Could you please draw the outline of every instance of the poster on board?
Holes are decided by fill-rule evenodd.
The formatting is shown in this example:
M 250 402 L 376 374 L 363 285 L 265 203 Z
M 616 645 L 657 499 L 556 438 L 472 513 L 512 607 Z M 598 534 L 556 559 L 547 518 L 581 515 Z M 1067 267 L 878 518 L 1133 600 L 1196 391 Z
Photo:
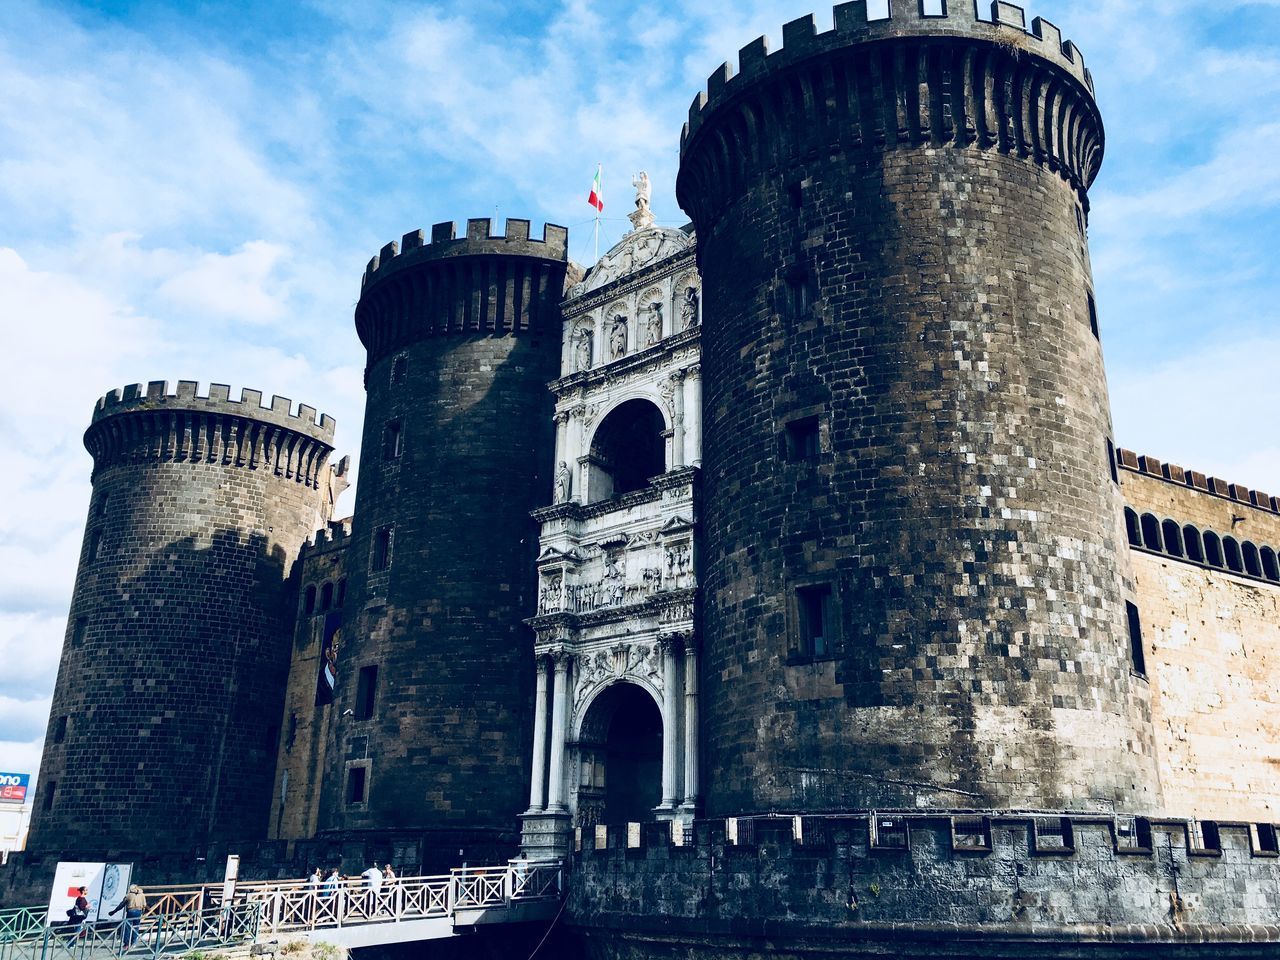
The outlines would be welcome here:
M 130 882 L 132 864 L 116 864 L 60 861 L 57 866 L 50 896 L 46 922 L 50 924 L 64 924 L 68 922 L 68 912 L 74 905 L 81 887 L 85 888 L 85 895 L 89 902 L 89 909 L 85 922 L 91 924 L 101 919 L 110 920 L 110 912 L 123 898 Z

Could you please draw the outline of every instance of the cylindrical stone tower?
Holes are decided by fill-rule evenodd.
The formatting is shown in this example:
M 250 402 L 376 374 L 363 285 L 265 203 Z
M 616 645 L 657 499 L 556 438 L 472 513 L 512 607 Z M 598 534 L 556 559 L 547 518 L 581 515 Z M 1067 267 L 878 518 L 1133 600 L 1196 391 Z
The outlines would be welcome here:
M 1146 682 L 1131 670 L 1125 603 L 1133 584 L 1120 531 L 1120 494 L 1108 461 L 1111 426 L 1085 236 L 1086 192 L 1100 165 L 1104 132 L 1079 52 L 1042 19 L 1025 30 L 1021 8 L 996 2 L 993 23 L 976 20 L 971 4 L 894 2 L 892 19 L 867 22 L 864 1 L 836 7 L 834 30 L 818 35 L 811 17 L 785 25 L 784 49 L 769 56 L 763 38 L 742 50 L 738 75 L 723 66 L 693 105 L 683 140 L 677 197 L 695 222 L 704 288 L 704 733 L 708 813 L 884 807 L 1098 809 L 1159 809 Z
M 300 547 L 329 514 L 329 467 L 334 421 L 303 405 L 293 415 L 288 398 L 277 397 L 264 409 L 259 391 L 243 390 L 239 401 L 230 400 L 228 386 L 216 384 L 201 398 L 195 382 L 179 381 L 175 396 L 163 380 L 110 393 L 98 403 L 84 441 L 94 460 L 93 492 L 43 757 L 29 849 L 47 859 L 99 860 L 190 855 L 217 841 L 250 840 L 265 836 L 280 710 L 289 660 L 293 604 L 291 572 Z
M 529 512 L 549 501 L 554 441 L 550 382 L 560 374 L 560 305 L 567 269 L 565 228 L 547 225 L 542 240 L 530 239 L 528 220 L 507 220 L 506 236 L 493 236 L 489 220 L 470 220 L 465 238 L 456 238 L 453 223 L 436 224 L 426 244 L 421 230 L 385 247 L 367 269 L 355 315 L 357 331 L 367 351 L 363 454 L 348 564 L 348 624 L 338 662 L 336 738 L 323 791 L 322 830 L 341 835 L 377 830 L 421 843 L 421 860 L 428 870 L 455 864 L 460 849 L 465 859 L 510 855 L 527 795 L 533 688 L 532 638 L 521 620 L 534 614 L 537 531 Z

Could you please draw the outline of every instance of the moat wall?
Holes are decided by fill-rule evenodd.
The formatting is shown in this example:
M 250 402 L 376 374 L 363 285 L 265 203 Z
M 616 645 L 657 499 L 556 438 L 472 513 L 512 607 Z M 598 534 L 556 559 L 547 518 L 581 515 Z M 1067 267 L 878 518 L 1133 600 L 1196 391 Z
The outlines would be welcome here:
M 1219 826 L 1220 852 L 1203 855 L 1189 853 L 1185 823 L 1155 823 L 1143 852 L 1117 853 L 1114 825 L 1105 820 L 1072 820 L 1069 850 L 1047 851 L 1062 838 L 1033 833 L 1034 818 L 1011 816 L 989 821 L 989 851 L 955 849 L 947 817 L 910 819 L 908 849 L 873 848 L 867 818 L 803 818 L 803 842 L 793 840 L 791 818 L 755 822 L 751 843 L 728 844 L 723 822 L 698 823 L 693 846 L 672 847 L 664 831 L 646 830 L 643 847 L 626 849 L 626 830 L 612 832 L 609 850 L 585 849 L 574 855 L 566 922 L 588 958 L 687 958 L 931 956 L 999 957 L 1274 956 L 1280 939 L 1280 860 L 1252 851 L 1248 825 Z

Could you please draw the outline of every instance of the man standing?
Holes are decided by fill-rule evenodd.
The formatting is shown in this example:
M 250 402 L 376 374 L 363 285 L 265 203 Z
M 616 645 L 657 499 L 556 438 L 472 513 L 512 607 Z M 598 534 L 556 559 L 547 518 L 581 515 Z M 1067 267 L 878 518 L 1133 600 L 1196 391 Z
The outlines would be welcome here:
M 366 893 L 367 912 L 370 916 L 375 912 L 378 900 L 378 895 L 381 889 L 383 878 L 383 874 L 375 862 L 370 862 L 369 867 L 361 874 L 365 881 Z

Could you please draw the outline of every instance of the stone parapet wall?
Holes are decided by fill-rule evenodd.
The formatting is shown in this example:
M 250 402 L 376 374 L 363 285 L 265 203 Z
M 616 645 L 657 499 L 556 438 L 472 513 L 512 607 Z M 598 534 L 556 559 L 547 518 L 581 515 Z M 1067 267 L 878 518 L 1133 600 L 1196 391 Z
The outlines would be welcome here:
M 791 956 L 819 947 L 821 956 L 884 955 L 889 945 L 900 944 L 902 956 L 931 955 L 923 946 L 933 941 L 938 956 L 1086 956 L 1094 946 L 1110 944 L 1134 951 L 1212 941 L 1225 952 L 1200 952 L 1197 956 L 1229 956 L 1232 943 L 1280 942 L 1280 862 L 1273 853 L 1252 848 L 1249 825 L 1217 825 L 1217 851 L 1196 852 L 1188 840 L 1201 836 L 1181 821 L 1141 821 L 1136 838 L 1146 845 L 1134 852 L 1119 852 L 1129 838 L 1114 822 L 1099 818 L 1071 818 L 1066 839 L 1071 849 L 1051 849 L 1064 835 L 1047 836 L 1038 826 L 1061 823 L 1057 817 L 969 812 L 952 817 L 879 815 L 875 819 L 905 822 L 909 845 L 902 849 L 873 846 L 870 815 L 803 819 L 800 840 L 790 818 L 754 821 L 748 843 L 743 840 L 745 820 L 734 824 L 740 843 L 729 843 L 726 821 L 698 822 L 691 846 L 673 846 L 666 828 L 646 827 L 639 847 L 628 849 L 626 828 L 611 831 L 609 849 L 595 850 L 587 838 L 573 858 L 567 921 L 591 945 L 588 956 L 706 957 Z M 964 845 L 985 837 L 989 851 Z M 967 941 L 973 952 L 948 953 Z

